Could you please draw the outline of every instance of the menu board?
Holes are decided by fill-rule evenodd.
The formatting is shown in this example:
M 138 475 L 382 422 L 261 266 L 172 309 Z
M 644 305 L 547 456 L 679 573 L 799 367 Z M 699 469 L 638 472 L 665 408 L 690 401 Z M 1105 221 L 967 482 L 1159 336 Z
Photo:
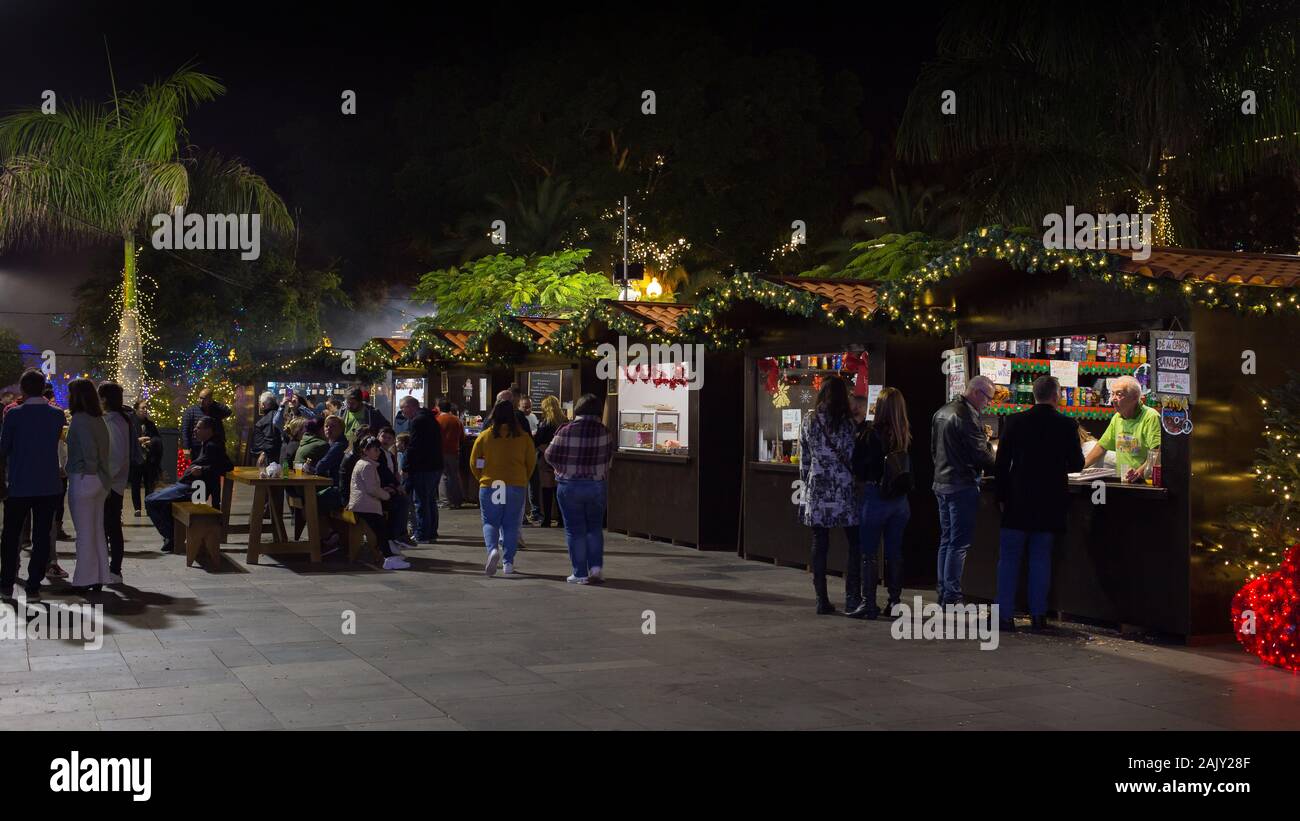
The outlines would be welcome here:
M 528 379 L 527 392 L 535 406 L 540 406 L 541 402 L 548 396 L 554 396 L 558 399 L 561 399 L 562 371 L 528 371 Z
M 1183 397 L 1195 401 L 1195 351 L 1194 332 L 1154 331 L 1150 333 L 1152 342 L 1149 357 L 1152 373 L 1152 390 L 1157 394 Z

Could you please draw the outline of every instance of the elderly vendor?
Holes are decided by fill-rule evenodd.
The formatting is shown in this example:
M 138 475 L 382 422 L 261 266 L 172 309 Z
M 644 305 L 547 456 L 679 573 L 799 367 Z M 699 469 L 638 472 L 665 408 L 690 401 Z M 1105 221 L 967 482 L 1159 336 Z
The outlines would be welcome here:
M 1117 378 L 1112 394 L 1116 398 L 1117 410 L 1103 435 L 1085 458 L 1085 467 L 1090 467 L 1103 459 L 1107 452 L 1115 452 L 1117 474 L 1124 482 L 1137 483 L 1143 482 L 1143 466 L 1151 449 L 1159 447 L 1161 442 L 1160 416 L 1156 410 L 1143 404 L 1141 385 L 1131 375 Z

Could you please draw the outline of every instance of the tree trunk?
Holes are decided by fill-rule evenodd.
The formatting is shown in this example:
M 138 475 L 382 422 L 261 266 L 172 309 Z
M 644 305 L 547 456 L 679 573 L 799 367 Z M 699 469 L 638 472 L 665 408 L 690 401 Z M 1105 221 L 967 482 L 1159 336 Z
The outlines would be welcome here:
M 135 265 L 136 259 L 133 235 L 128 234 L 123 237 L 124 260 L 123 304 L 118 337 L 118 346 L 115 367 L 115 380 L 123 387 L 128 403 L 142 397 L 143 385 L 143 364 L 138 305 L 137 279 Z

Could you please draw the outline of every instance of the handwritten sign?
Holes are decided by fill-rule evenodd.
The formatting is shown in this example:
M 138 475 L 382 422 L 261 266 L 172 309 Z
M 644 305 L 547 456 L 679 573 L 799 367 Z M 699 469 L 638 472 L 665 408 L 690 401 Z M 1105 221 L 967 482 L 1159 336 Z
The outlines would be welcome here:
M 1151 359 L 1154 392 L 1161 395 L 1182 397 L 1195 400 L 1195 342 L 1193 332 L 1152 331 Z
M 979 357 L 979 363 L 980 375 L 990 378 L 995 384 L 1010 385 L 1011 381 L 1012 363 L 1010 359 L 991 357 Z
M 947 401 L 950 401 L 963 393 L 965 389 L 966 377 L 967 354 L 965 348 L 958 348 L 943 351 L 944 372 L 947 377 Z
M 1061 387 L 1065 387 L 1074 388 L 1078 387 L 1078 361 L 1055 360 L 1050 361 L 1050 375 L 1058 380 Z

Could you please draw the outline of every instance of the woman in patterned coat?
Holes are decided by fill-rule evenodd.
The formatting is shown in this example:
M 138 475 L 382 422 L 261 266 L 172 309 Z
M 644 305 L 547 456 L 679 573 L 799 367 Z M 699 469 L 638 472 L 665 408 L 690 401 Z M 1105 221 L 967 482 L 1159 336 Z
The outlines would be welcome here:
M 860 589 L 860 547 L 857 536 L 859 518 L 851 462 L 855 441 L 855 429 L 846 381 L 838 377 L 826 380 L 819 392 L 815 411 L 807 416 L 802 427 L 800 441 L 800 476 L 803 492 L 800 507 L 800 521 L 813 529 L 812 563 L 818 615 L 835 614 L 827 592 L 826 567 L 831 528 L 845 528 L 849 549 L 845 577 L 846 591 Z

